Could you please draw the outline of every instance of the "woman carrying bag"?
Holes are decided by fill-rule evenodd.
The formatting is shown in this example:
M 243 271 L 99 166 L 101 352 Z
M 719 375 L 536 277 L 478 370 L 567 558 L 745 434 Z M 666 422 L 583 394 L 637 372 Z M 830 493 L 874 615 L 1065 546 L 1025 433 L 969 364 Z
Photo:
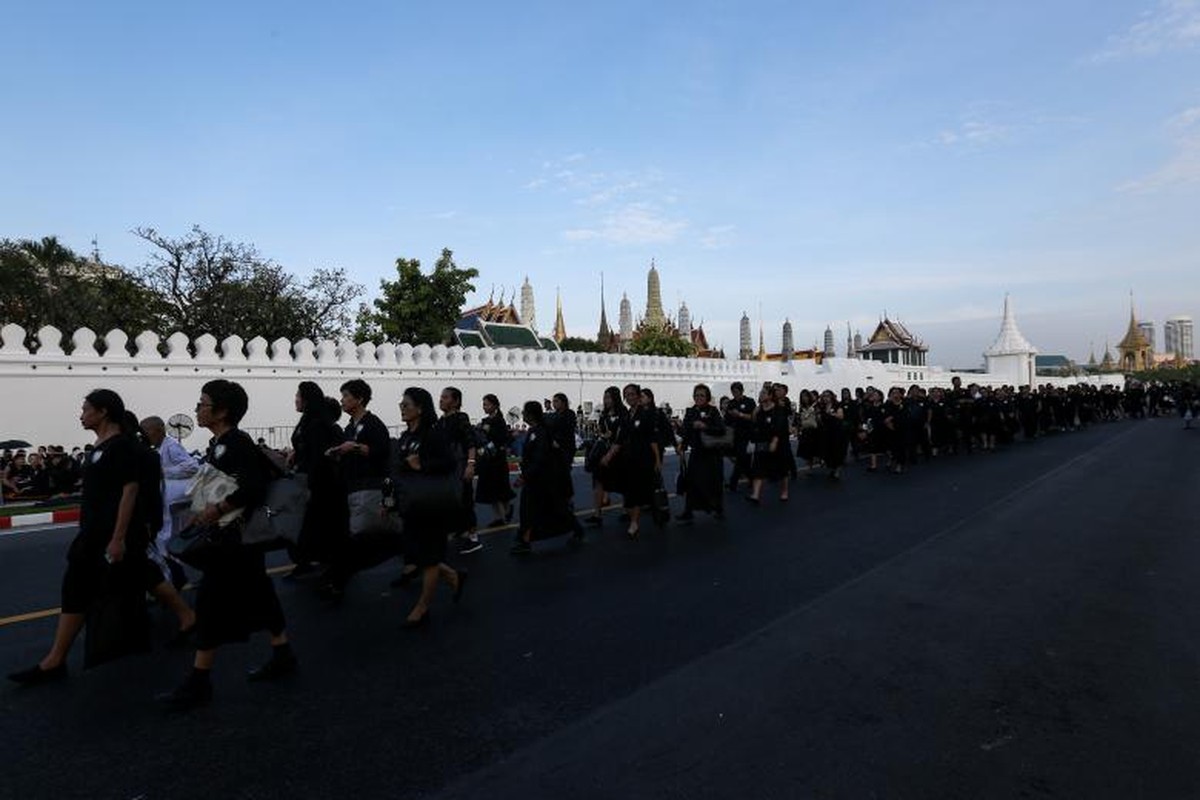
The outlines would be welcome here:
M 417 387 L 406 388 L 400 404 L 401 418 L 406 427 L 396 445 L 398 471 L 396 476 L 397 508 L 404 521 L 405 562 L 416 567 L 421 579 L 420 596 L 405 620 L 404 628 L 415 629 L 427 625 L 430 619 L 430 606 L 440 580 L 452 588 L 454 603 L 459 603 L 468 574 L 465 570 L 455 570 L 446 564 L 447 538 L 461 518 L 459 513 L 462 500 L 461 482 L 456 472 L 456 463 L 444 431 L 437 425 L 437 413 L 430 392 Z
M 571 507 L 571 501 L 562 490 L 564 480 L 569 480 L 569 465 L 562 456 L 561 448 L 555 448 L 555 435 L 548 424 L 542 406 L 535 401 L 527 401 L 523 407 L 523 420 L 529 428 L 522 454 L 521 471 L 517 484 L 522 489 L 520 503 L 518 536 L 509 552 L 514 555 L 524 555 L 532 552 L 532 541 L 546 539 L 571 533 L 571 542 L 577 545 L 583 540 L 583 529 Z
M 491 528 L 503 526 L 512 517 L 512 501 L 516 497 L 510 483 L 508 464 L 508 453 L 512 443 L 512 433 L 500 409 L 500 403 L 495 394 L 486 394 L 482 401 L 484 416 L 477 427 L 483 446 L 477 449 L 475 504 L 491 504 L 495 516 L 487 527 Z
M 620 389 L 614 385 L 605 389 L 603 396 L 603 407 L 599 420 L 599 434 L 588 456 L 586 467 L 592 474 L 594 512 L 586 520 L 589 525 L 600 525 L 602 521 L 602 511 L 610 500 L 610 493 L 622 493 L 622 488 L 619 479 L 619 469 L 609 462 L 604 462 L 604 457 L 616 442 L 622 429 L 627 423 L 628 413 L 623 402 Z
M 297 663 L 288 640 L 283 611 L 271 580 L 265 570 L 263 548 L 241 544 L 241 532 L 252 513 L 264 503 L 270 478 L 269 465 L 250 436 L 237 427 L 248 410 L 248 398 L 242 386 L 221 378 L 204 384 L 196 410 L 198 424 L 213 433 L 206 456 L 207 463 L 236 482 L 237 489 L 217 503 L 208 504 L 193 520 L 192 524 L 207 527 L 212 546 L 206 550 L 203 579 L 196 593 L 196 650 L 192 669 L 176 689 L 158 698 L 169 711 L 184 711 L 210 703 L 212 692 L 210 675 L 220 645 L 246 641 L 253 631 L 267 630 L 273 650 L 269 660 L 246 676 L 252 681 L 274 680 L 295 671 Z
M 693 390 L 694 405 L 686 410 L 682 424 L 682 434 L 677 451 L 680 457 L 683 493 L 686 499 L 684 511 L 676 518 L 682 521 L 691 521 L 694 511 L 705 511 L 719 519 L 723 518 L 724 481 L 723 476 L 723 456 L 720 450 L 706 445 L 706 437 L 719 437 L 725 432 L 725 424 L 719 409 L 712 405 L 712 396 L 709 387 L 699 383 Z

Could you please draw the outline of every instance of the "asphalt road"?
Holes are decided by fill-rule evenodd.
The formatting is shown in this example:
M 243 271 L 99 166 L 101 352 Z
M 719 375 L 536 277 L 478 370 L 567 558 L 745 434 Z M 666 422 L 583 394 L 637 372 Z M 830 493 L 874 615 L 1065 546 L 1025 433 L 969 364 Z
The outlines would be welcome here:
M 183 674 L 188 655 L 159 650 L 34 689 L 0 688 L 1 797 L 114 798 L 435 797 L 544 798 L 846 798 L 1200 797 L 1198 680 L 1200 431 L 1185 432 L 1175 419 L 1110 424 L 985 455 L 947 459 L 895 476 L 851 470 L 842 484 L 805 480 L 785 506 L 771 498 L 759 509 L 732 497 L 727 521 L 644 529 L 642 542 L 626 542 L 614 518 L 577 553 L 550 541 L 524 561 L 507 556 L 507 532 L 491 538 L 488 549 L 463 559 L 473 573 L 462 607 L 440 596 L 428 631 L 399 630 L 412 596 L 388 589 L 392 566 L 360 576 L 340 609 L 325 608 L 305 585 L 279 584 L 302 669 L 278 686 L 247 685 L 241 674 L 266 654 L 263 640 L 221 651 L 213 706 L 184 717 L 164 717 L 149 700 Z M 65 532 L 0 538 L 0 616 L 55 605 Z M 0 666 L 23 667 L 42 654 L 54 621 L 0 625 Z

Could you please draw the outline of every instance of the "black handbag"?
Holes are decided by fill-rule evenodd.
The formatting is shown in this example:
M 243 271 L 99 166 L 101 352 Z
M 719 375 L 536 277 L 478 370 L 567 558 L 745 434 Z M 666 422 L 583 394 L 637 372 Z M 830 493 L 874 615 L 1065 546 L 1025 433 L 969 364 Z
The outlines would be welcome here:
M 107 566 L 101 589 L 86 611 L 86 634 L 84 646 L 84 668 L 91 668 L 130 654 L 146 652 L 151 649 L 151 622 L 145 602 L 145 589 L 141 572 L 137 562 L 123 561 Z
M 436 474 L 427 474 L 419 472 L 407 472 L 394 478 L 395 508 L 401 517 L 433 517 L 457 512 L 463 504 L 463 483 L 454 473 Z
M 700 443 L 705 449 L 723 453 L 727 453 L 732 451 L 734 446 L 734 429 L 729 425 L 722 434 L 718 435 L 709 433 L 706 431 L 700 431 Z
M 666 524 L 670 519 L 670 506 L 669 497 L 662 480 L 661 473 L 657 473 L 657 487 L 654 492 L 652 500 L 651 513 L 653 519 L 657 525 L 662 526 Z
M 167 545 L 168 554 L 182 563 L 202 571 L 208 568 L 221 550 L 232 545 L 241 544 L 240 520 L 226 526 L 191 524 L 173 534 Z
M 608 452 L 611 446 L 609 440 L 601 438 L 593 441 L 587 451 L 585 459 L 584 468 L 586 472 L 593 472 L 600 467 L 601 461 Z

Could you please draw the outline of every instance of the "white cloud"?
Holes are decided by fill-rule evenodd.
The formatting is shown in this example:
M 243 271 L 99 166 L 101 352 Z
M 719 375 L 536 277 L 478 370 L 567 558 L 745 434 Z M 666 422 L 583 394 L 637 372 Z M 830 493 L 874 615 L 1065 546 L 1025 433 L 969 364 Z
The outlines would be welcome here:
M 1007 126 L 980 119 L 968 119 L 955 128 L 941 130 L 936 137 L 936 143 L 946 146 L 980 147 L 998 143 L 1008 139 L 1012 130 Z
M 642 244 L 672 242 L 685 230 L 688 224 L 686 220 L 668 218 L 648 203 L 632 203 L 607 214 L 597 226 L 565 230 L 562 235 L 565 240 L 572 242 L 581 242 L 597 240 L 613 244 Z
M 1147 175 L 1118 186 L 1117 191 L 1124 193 L 1148 193 L 1176 186 L 1200 183 L 1200 106 L 1185 110 L 1169 120 L 1165 126 L 1174 143 L 1175 151 L 1164 165 Z
M 702 247 L 706 249 L 721 249 L 729 246 L 733 243 L 735 227 L 734 225 L 720 225 L 707 228 L 701 235 L 699 241 Z
M 1111 37 L 1103 49 L 1091 57 L 1092 63 L 1097 63 L 1133 57 L 1147 57 L 1174 50 L 1184 49 L 1200 45 L 1200 0 L 1160 0 L 1156 7 L 1142 13 L 1141 18 L 1123 33 Z

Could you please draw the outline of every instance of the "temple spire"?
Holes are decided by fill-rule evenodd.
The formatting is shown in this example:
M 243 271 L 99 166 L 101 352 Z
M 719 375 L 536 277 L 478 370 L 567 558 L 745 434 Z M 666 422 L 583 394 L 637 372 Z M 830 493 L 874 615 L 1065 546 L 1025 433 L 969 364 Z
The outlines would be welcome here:
M 556 315 L 553 334 L 553 337 L 556 343 L 561 343 L 566 337 L 566 332 L 563 315 L 561 299 L 561 291 L 556 286 Z
M 660 278 L 653 258 L 647 278 L 647 303 L 644 322 L 647 327 L 658 329 L 665 327 L 666 323 L 666 317 L 662 306 Z
M 606 315 L 604 284 L 604 276 L 601 272 L 601 309 L 599 330 L 597 340 L 601 347 L 607 348 L 611 336 L 611 332 Z
M 532 286 L 527 275 L 521 288 L 521 304 L 520 315 L 521 323 L 530 327 L 536 331 L 537 328 L 535 310 L 534 295 Z

